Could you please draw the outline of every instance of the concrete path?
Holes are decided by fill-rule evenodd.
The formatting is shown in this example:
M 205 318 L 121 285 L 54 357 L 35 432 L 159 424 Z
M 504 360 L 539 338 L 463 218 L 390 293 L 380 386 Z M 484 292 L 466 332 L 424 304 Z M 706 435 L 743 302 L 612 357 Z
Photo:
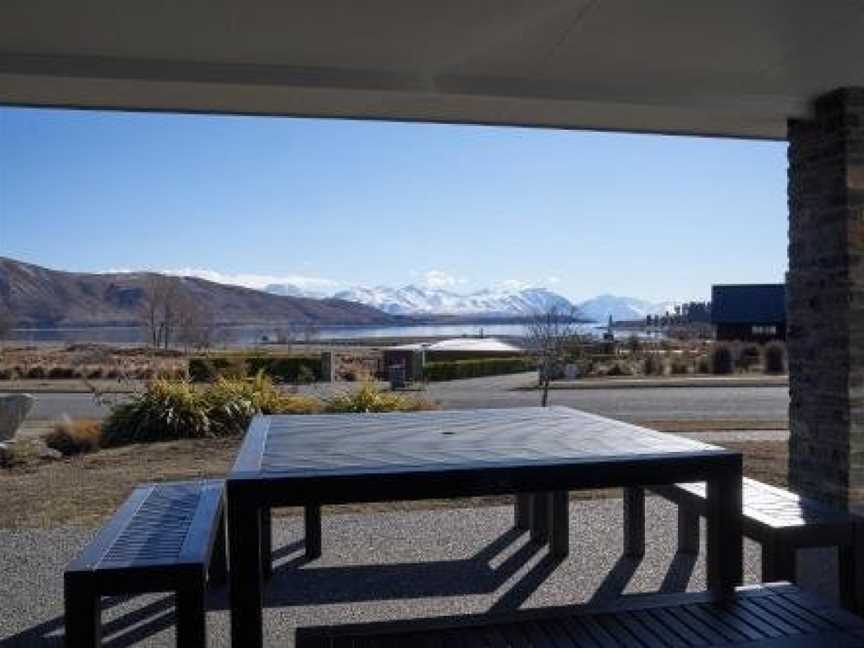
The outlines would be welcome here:
M 621 500 L 580 501 L 571 505 L 571 557 L 559 563 L 552 562 L 525 537 L 511 531 L 512 510 L 506 507 L 325 516 L 323 558 L 307 563 L 302 557 L 301 518 L 277 518 L 274 525 L 278 560 L 275 576 L 265 592 L 265 645 L 292 646 L 296 626 L 501 610 L 609 599 L 625 592 L 696 590 L 704 589 L 704 563 L 701 557 L 694 562 L 674 554 L 675 516 L 673 507 L 660 499 L 648 498 L 648 553 L 640 563 L 621 558 Z M 0 646 L 62 646 L 62 568 L 90 535 L 85 530 L 58 529 L 0 532 Z M 105 601 L 104 617 L 106 646 L 174 646 L 173 602 L 170 596 L 158 595 Z M 800 556 L 799 579 L 803 586 L 834 596 L 834 552 L 809 549 Z M 208 618 L 211 646 L 226 646 L 229 623 L 225 590 L 211 595 Z M 759 582 L 759 547 L 748 542 L 745 547 L 745 581 Z

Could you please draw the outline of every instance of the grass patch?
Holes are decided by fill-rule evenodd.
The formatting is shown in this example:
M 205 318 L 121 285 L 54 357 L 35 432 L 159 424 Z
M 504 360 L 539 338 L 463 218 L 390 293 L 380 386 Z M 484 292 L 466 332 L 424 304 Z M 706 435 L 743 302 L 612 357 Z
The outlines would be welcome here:
M 42 438 L 48 447 L 59 451 L 65 456 L 69 456 L 97 451 L 102 445 L 102 429 L 100 420 L 88 419 L 74 420 L 58 422 L 52 431 Z

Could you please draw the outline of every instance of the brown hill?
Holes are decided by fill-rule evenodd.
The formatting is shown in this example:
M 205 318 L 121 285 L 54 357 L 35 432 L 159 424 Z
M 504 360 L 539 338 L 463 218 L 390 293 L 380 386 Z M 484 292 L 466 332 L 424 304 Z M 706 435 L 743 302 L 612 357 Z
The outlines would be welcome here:
M 132 325 L 139 323 L 146 287 L 153 277 L 148 273 L 114 273 L 98 274 L 57 271 L 7 258 L 0 257 L 0 307 L 11 309 L 18 326 L 65 326 Z M 338 324 L 382 324 L 395 323 L 397 319 L 375 308 L 338 299 L 315 299 L 280 296 L 242 287 L 226 285 L 190 277 L 172 277 L 179 293 L 207 306 L 217 324 L 282 324 L 291 323 Z

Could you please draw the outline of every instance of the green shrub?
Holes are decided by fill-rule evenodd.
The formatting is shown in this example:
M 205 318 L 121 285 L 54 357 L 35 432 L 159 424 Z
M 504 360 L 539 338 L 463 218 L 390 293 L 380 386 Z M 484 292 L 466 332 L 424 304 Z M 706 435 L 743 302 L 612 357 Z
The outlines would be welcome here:
M 465 360 L 445 362 L 429 362 L 424 365 L 424 379 L 431 381 L 439 381 L 507 374 L 530 371 L 536 368 L 536 361 L 530 358 L 522 357 L 514 357 L 510 358 L 489 358 L 473 360 Z
M 49 369 L 47 373 L 47 378 L 52 379 L 71 379 L 80 377 L 80 373 L 76 369 L 69 367 L 54 366 Z
M 712 349 L 711 356 L 711 370 L 713 374 L 720 375 L 732 374 L 734 370 L 734 356 L 731 348 L 724 344 L 718 344 Z
M 6 367 L 0 367 L 0 380 L 9 380 L 13 379 L 15 375 L 13 369 Z
M 57 450 L 66 456 L 95 452 L 100 448 L 102 441 L 101 421 L 89 419 L 65 421 L 56 424 L 53 430 L 42 438 L 48 447 Z
M 251 356 L 245 359 L 248 373 L 252 375 L 262 372 L 276 381 L 288 383 L 310 383 L 321 379 L 321 357 L 307 356 Z
M 188 372 L 190 379 L 194 382 L 214 382 L 218 377 L 233 378 L 244 378 L 247 374 L 245 362 L 243 356 L 209 356 L 207 357 L 191 357 L 188 362 Z
M 359 413 L 400 411 L 405 412 L 427 410 L 438 408 L 432 403 L 420 398 L 380 390 L 374 383 L 365 383 L 357 389 L 340 393 L 325 399 L 325 411 L 329 413 Z
M 785 373 L 787 369 L 786 354 L 785 346 L 782 343 L 774 342 L 767 345 L 765 349 L 765 354 L 764 369 L 766 374 L 780 374 Z
M 321 359 L 316 356 L 290 356 L 229 354 L 231 355 L 198 356 L 190 358 L 188 364 L 188 375 L 193 382 L 213 382 L 218 378 L 242 378 L 262 373 L 276 381 L 288 383 L 303 383 L 314 382 L 321 379 Z
M 711 373 L 712 369 L 711 362 L 710 358 L 706 355 L 700 355 L 698 358 L 696 368 L 697 372 L 703 374 Z
M 43 379 L 46 377 L 46 373 L 45 368 L 39 365 L 37 365 L 28 369 L 26 373 L 26 378 L 31 379 Z
M 761 351 L 759 346 L 754 344 L 746 344 L 740 348 L 736 362 L 737 368 L 743 371 L 748 371 L 754 366 L 758 365 L 761 360 Z

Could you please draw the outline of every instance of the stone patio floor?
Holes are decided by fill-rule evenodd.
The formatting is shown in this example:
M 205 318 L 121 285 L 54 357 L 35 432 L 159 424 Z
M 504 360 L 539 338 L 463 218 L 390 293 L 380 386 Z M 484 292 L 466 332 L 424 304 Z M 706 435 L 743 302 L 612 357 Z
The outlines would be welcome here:
M 494 507 L 324 516 L 323 557 L 307 563 L 303 557 L 301 516 L 274 517 L 275 574 L 265 589 L 265 645 L 293 646 L 296 626 L 467 613 L 602 600 L 630 592 L 704 590 L 704 550 L 696 561 L 675 554 L 675 511 L 671 504 L 653 497 L 647 499 L 647 555 L 639 562 L 621 557 L 621 499 L 583 500 L 571 503 L 571 555 L 558 563 L 512 528 L 512 508 Z M 81 529 L 44 530 L 0 530 L 0 647 L 63 645 L 62 570 L 92 533 Z M 174 646 L 173 596 L 151 595 L 129 599 L 105 599 L 103 609 L 103 633 L 105 646 Z M 836 557 L 833 550 L 807 550 L 799 554 L 799 581 L 802 586 L 836 598 Z M 229 621 L 225 588 L 210 594 L 208 620 L 209 646 L 228 646 Z M 745 542 L 745 583 L 760 582 L 759 546 Z

